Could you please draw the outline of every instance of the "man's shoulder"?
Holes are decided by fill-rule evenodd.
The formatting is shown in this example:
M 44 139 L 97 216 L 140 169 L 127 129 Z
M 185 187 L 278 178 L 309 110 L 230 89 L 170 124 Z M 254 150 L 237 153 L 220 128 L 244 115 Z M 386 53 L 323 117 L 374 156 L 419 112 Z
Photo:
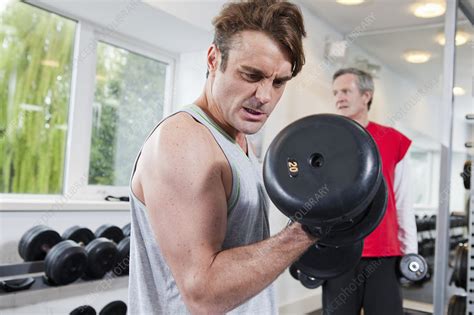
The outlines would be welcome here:
M 161 122 L 144 146 L 144 151 L 159 155 L 168 154 L 180 156 L 186 156 L 190 157 L 196 154 L 207 154 L 212 155 L 214 148 L 212 141 L 213 137 L 211 133 L 205 126 L 198 122 L 189 114 L 185 112 L 179 112 L 172 115 Z M 193 151 L 193 155 L 188 153 Z
M 209 144 L 209 140 L 212 135 L 210 131 L 202 124 L 194 119 L 189 113 L 185 112 L 179 112 L 164 120 L 157 129 L 159 137 L 163 137 L 172 140 L 176 140 L 183 141 L 184 143 L 188 142 L 192 143 L 204 141 Z
M 407 138 L 403 133 L 394 128 L 390 126 L 383 125 L 372 121 L 370 121 L 371 128 L 375 131 L 379 133 L 387 134 L 388 133 L 393 135 L 402 136 L 406 138 Z

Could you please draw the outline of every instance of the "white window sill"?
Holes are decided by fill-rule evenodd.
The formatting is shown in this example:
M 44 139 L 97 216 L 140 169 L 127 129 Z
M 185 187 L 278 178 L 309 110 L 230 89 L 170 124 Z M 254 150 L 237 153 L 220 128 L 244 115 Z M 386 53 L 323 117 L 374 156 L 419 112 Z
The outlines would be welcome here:
M 76 210 L 99 211 L 129 211 L 130 207 L 129 202 L 113 201 L 97 201 L 75 200 L 69 200 L 60 198 L 54 199 L 27 199 L 25 200 L 0 198 L 0 211 L 61 211 Z

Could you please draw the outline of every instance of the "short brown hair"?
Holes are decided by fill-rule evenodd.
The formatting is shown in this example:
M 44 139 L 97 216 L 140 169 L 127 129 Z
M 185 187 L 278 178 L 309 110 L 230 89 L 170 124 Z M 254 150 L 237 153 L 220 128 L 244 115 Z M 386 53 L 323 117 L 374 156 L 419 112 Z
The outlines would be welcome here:
M 229 51 L 232 46 L 233 36 L 245 30 L 251 30 L 263 32 L 278 43 L 288 54 L 291 60 L 292 66 L 292 77 L 296 76 L 301 70 L 305 62 L 305 59 L 302 42 L 302 38 L 306 36 L 306 32 L 304 28 L 303 18 L 300 9 L 295 5 L 284 1 L 272 0 L 246 0 L 238 2 L 233 2 L 226 4 L 218 16 L 213 19 L 213 24 L 215 28 L 214 43 L 221 52 L 222 56 L 221 70 L 225 72 Z

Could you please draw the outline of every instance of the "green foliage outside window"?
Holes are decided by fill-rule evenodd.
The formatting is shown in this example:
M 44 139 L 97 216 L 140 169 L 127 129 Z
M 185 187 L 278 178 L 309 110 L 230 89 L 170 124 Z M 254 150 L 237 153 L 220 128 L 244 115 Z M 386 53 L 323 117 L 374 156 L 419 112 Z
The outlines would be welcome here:
M 61 193 L 63 186 L 63 181 L 69 98 L 70 94 L 71 68 L 73 53 L 73 43 L 76 23 L 61 17 L 19 2 L 11 2 L 0 13 L 0 192 L 9 193 Z
M 67 19 L 21 2 L 14 1 L 8 4 L 4 10 L 0 10 L 0 193 L 58 194 L 62 192 L 65 167 L 65 162 L 75 29 L 76 23 Z M 93 185 L 127 186 L 134 158 L 149 131 L 163 115 L 167 64 L 102 42 L 98 41 L 94 101 L 92 105 L 92 125 L 88 183 Z

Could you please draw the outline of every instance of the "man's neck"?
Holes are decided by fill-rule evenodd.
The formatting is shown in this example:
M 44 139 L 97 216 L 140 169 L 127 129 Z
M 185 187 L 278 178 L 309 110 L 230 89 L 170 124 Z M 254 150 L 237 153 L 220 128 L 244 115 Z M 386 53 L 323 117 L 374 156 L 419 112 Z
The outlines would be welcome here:
M 365 129 L 369 123 L 368 113 L 362 113 L 362 114 L 354 116 L 355 117 L 349 117 L 354 120 L 364 127 Z
M 194 103 L 200 107 L 207 115 L 233 139 L 237 139 L 238 133 L 236 129 L 231 127 L 230 125 L 226 123 L 219 109 L 218 105 L 213 102 L 208 96 L 209 95 L 204 91 Z
M 212 101 L 208 98 L 206 93 L 204 93 L 193 103 L 198 106 L 220 127 L 232 138 L 236 141 L 236 143 L 240 145 L 243 151 L 247 154 L 248 145 L 247 144 L 247 140 L 244 134 L 238 131 L 227 124 L 225 122 L 222 116 L 218 110 L 217 104 L 213 104 L 213 106 L 211 106 Z

